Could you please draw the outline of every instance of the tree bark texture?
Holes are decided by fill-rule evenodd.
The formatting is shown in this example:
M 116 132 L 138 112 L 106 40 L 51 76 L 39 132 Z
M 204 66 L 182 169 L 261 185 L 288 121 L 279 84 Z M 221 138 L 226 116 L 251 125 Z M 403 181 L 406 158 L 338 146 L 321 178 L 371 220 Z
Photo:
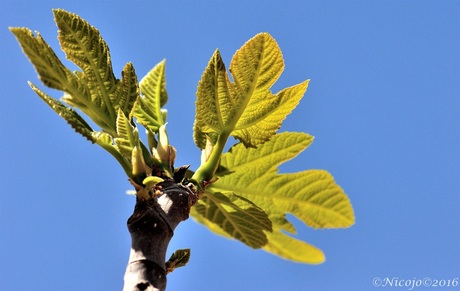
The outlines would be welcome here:
M 180 183 L 176 183 L 174 180 L 170 180 L 157 184 L 156 193 L 153 197 L 148 200 L 137 198 L 134 212 L 127 222 L 132 242 L 129 260 L 124 278 L 124 291 L 145 290 L 165 290 L 166 286 L 166 270 L 165 265 L 167 249 L 170 241 L 174 234 L 174 230 L 180 222 L 184 221 L 189 217 L 190 209 L 197 200 L 196 192 L 192 189 Z

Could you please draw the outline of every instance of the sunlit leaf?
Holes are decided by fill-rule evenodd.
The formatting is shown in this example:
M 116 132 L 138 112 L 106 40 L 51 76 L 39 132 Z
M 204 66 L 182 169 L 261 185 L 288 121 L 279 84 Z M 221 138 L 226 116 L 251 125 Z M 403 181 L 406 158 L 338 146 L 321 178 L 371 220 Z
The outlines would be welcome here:
M 306 133 L 279 133 L 269 141 L 255 149 L 251 148 L 246 148 L 241 144 L 232 147 L 230 151 L 222 156 L 221 165 L 233 171 L 221 177 L 214 183 L 208 186 L 207 191 L 211 193 L 234 193 L 251 201 L 265 211 L 271 219 L 274 226 L 275 231 L 286 230 L 295 234 L 295 229 L 285 218 L 286 213 L 291 213 L 309 226 L 316 228 L 327 228 L 348 227 L 354 223 L 354 217 L 353 210 L 347 196 L 335 182 L 333 178 L 328 172 L 321 170 L 309 170 L 296 173 L 284 174 L 277 173 L 277 167 L 282 163 L 295 157 L 312 142 L 312 137 Z M 281 233 L 272 235 L 277 241 L 270 245 L 269 249 L 279 255 L 289 258 L 295 253 L 295 249 L 288 249 L 288 245 L 295 245 L 290 237 Z M 276 245 L 280 246 L 285 239 L 286 243 L 285 256 Z M 270 235 L 267 239 L 270 243 Z
M 151 99 L 152 105 L 154 104 L 157 110 L 162 107 L 167 103 L 168 99 L 168 95 L 166 89 L 166 76 L 165 72 L 166 66 L 166 61 L 164 60 L 159 63 L 141 80 L 140 84 L 141 92 L 147 99 Z
M 194 127 L 194 140 L 198 147 L 204 149 L 206 145 L 206 135 L 212 139 L 226 130 L 233 127 L 235 122 L 234 118 L 240 104 L 235 104 L 234 96 L 231 95 L 229 86 L 232 86 L 229 81 L 225 66 L 218 50 L 216 50 L 204 72 L 201 79 L 198 84 L 196 106 L 196 115 Z
M 281 127 L 283 121 L 293 110 L 298 104 L 300 100 L 303 96 L 308 86 L 309 80 L 307 80 L 299 84 L 285 89 L 281 91 L 274 96 L 276 103 L 261 105 L 254 104 L 252 107 L 248 107 L 236 126 L 232 135 L 241 140 L 247 145 L 257 145 L 263 143 L 270 137 L 275 134 L 277 130 Z M 246 115 L 246 112 L 250 112 L 249 109 L 252 109 L 255 113 Z M 265 106 L 266 110 L 263 111 L 257 108 Z
M 270 90 L 285 68 L 282 53 L 275 40 L 268 33 L 261 33 L 248 41 L 235 53 L 230 64 L 229 76 L 219 51 L 215 51 L 198 84 L 194 130 L 194 142 L 202 151 L 202 164 L 195 173 L 187 175 L 190 181 L 198 186 L 200 199 L 192 209 L 191 215 L 215 233 L 238 240 L 254 248 L 260 248 L 287 259 L 305 263 L 322 263 L 325 257 L 320 249 L 295 238 L 296 229 L 286 216 L 289 212 L 308 226 L 315 228 L 333 228 L 348 227 L 354 223 L 354 214 L 348 197 L 326 170 L 307 170 L 295 173 L 278 174 L 278 166 L 293 158 L 310 145 L 313 139 L 310 135 L 302 133 L 276 133 L 283 121 L 297 105 L 308 87 L 308 80 L 274 93 Z M 136 188 L 138 198 L 149 199 L 156 184 L 163 181 L 157 174 L 173 177 L 178 181 L 185 181 L 186 167 L 174 172 L 175 149 L 169 143 L 166 133 L 166 111 L 162 108 L 167 101 L 164 61 L 155 66 L 139 83 L 133 66 L 130 62 L 123 68 L 121 81 L 114 76 L 108 47 L 98 30 L 77 15 L 58 8 L 54 12 L 60 44 L 68 59 L 82 69 L 73 73 L 63 65 L 49 45 L 40 36 L 25 28 L 10 28 L 45 85 L 64 92 L 62 101 L 88 115 L 102 130 L 95 132 L 76 111 L 44 93 L 31 83 L 32 90 L 78 132 L 89 140 L 98 144 L 114 156 L 123 168 Z M 190 255 L 190 250 L 178 250 L 166 264 L 168 272 L 186 264 Z M 147 129 L 148 148 L 140 141 L 134 119 Z M 221 154 L 230 135 L 242 142 L 232 147 L 225 155 Z
M 142 182 L 146 187 L 148 189 L 152 188 L 154 186 L 159 183 L 163 182 L 165 180 L 161 178 L 156 176 L 147 176 Z
M 117 81 L 113 73 L 112 68 L 111 60 L 108 47 L 97 29 L 77 15 L 60 9 L 53 10 L 56 23 L 59 29 L 58 34 L 58 38 L 62 48 L 66 54 L 66 57 L 80 67 L 83 71 L 86 84 L 90 92 L 91 100 L 91 107 L 95 107 L 107 114 L 110 121 L 110 130 L 115 130 L 116 114 L 113 104 L 117 98 Z M 78 98 L 75 96 L 71 95 L 67 98 Z
M 232 58 L 230 69 L 234 82 L 230 81 L 219 51 L 216 51 L 207 66 L 198 85 L 197 93 L 196 112 L 194 135 L 195 142 L 199 148 L 204 149 L 207 135 L 214 143 L 219 135 L 232 135 L 241 141 L 248 147 L 254 147 L 267 141 L 276 133 L 285 118 L 296 106 L 306 90 L 309 81 L 303 82 L 295 86 L 283 90 L 276 94 L 272 93 L 270 89 L 283 71 L 284 65 L 282 54 L 275 40 L 268 33 L 262 33 L 257 35 L 241 47 Z
M 38 32 L 35 37 L 31 30 L 26 28 L 9 28 L 13 33 L 19 42 L 24 52 L 34 66 L 38 74 L 41 81 L 48 87 L 60 90 L 65 91 L 68 83 L 68 77 L 72 74 L 62 63 L 48 44 L 44 40 Z
M 274 254 L 286 259 L 302 263 L 315 264 L 319 264 L 325 261 L 325 257 L 323 251 L 303 241 L 294 238 L 280 231 L 281 230 L 277 228 L 270 232 L 266 232 L 268 243 L 262 248 L 266 251 Z
M 151 70 L 140 82 L 140 88 L 142 95 L 138 97 L 133 109 L 132 115 L 136 118 L 136 120 L 152 133 L 158 132 L 159 127 L 165 124 L 161 111 L 161 107 L 167 102 L 168 96 L 167 98 L 165 75 L 165 61 L 162 61 Z
M 115 103 L 113 105 L 115 110 L 121 109 L 125 116 L 130 117 L 131 112 L 135 102 L 139 96 L 139 86 L 136 74 L 132 63 L 127 63 L 123 69 L 122 74 L 122 78 L 120 82 L 119 81 L 119 86 L 118 99 L 112 101 Z

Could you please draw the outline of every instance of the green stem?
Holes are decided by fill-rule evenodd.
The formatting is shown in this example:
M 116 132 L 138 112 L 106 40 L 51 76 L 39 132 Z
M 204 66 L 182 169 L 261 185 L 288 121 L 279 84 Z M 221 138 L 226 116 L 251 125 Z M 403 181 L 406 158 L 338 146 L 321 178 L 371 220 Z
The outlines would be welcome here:
M 98 146 L 99 145 L 112 155 L 119 163 L 122 167 L 128 177 L 132 178 L 132 166 L 127 159 L 123 157 L 119 151 L 112 145 L 101 142 L 102 143 L 97 142 Z
M 213 147 L 211 154 L 208 160 L 198 168 L 196 172 L 192 175 L 191 181 L 195 181 L 196 185 L 200 188 L 204 187 L 203 186 L 203 182 L 211 181 L 219 165 L 221 156 L 225 146 L 231 132 L 224 132 L 219 135 L 216 143 Z

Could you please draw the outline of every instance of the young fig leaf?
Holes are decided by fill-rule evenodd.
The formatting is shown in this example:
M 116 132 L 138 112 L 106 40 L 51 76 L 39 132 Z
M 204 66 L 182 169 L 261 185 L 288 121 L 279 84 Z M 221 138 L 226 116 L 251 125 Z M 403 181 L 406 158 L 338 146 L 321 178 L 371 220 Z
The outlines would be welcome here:
M 56 113 L 67 121 L 75 131 L 79 133 L 94 144 L 95 141 L 92 135 L 93 130 L 88 124 L 76 111 L 71 108 L 67 107 L 63 104 L 57 100 L 49 96 L 37 88 L 36 86 L 29 82 L 29 84 L 31 87 L 43 101 L 49 105 Z
M 197 146 L 202 150 L 205 146 L 207 136 L 215 143 L 219 135 L 231 135 L 237 138 L 247 147 L 255 147 L 269 140 L 280 127 L 282 122 L 295 107 L 306 91 L 308 80 L 295 86 L 283 90 L 276 94 L 272 93 L 270 89 L 284 70 L 284 63 L 281 51 L 275 40 L 268 33 L 262 33 L 257 35 L 241 47 L 232 58 L 230 69 L 234 82 L 230 81 L 222 59 L 217 49 L 207 66 L 198 85 L 194 131 L 194 139 Z
M 151 70 L 140 82 L 140 88 L 141 94 L 134 105 L 132 114 L 140 124 L 141 124 L 149 131 L 153 134 L 158 132 L 159 128 L 166 123 L 161 109 L 166 103 L 168 99 L 166 88 L 165 73 L 165 61 L 162 61 Z
M 58 39 L 62 48 L 66 54 L 66 57 L 80 67 L 83 71 L 86 84 L 90 92 L 91 98 L 91 106 L 103 111 L 108 121 L 107 128 L 103 129 L 114 132 L 115 128 L 116 118 L 117 115 L 113 103 L 118 99 L 116 87 L 117 81 L 113 73 L 110 54 L 108 47 L 97 29 L 77 15 L 61 9 L 55 9 L 54 12 L 56 23 L 59 29 L 58 34 Z M 77 98 L 77 96 L 70 95 L 69 98 Z
M 165 264 L 166 269 L 166 273 L 168 274 L 172 272 L 177 268 L 185 266 L 188 262 L 189 261 L 191 252 L 190 249 L 179 249 L 174 252 L 169 259 Z

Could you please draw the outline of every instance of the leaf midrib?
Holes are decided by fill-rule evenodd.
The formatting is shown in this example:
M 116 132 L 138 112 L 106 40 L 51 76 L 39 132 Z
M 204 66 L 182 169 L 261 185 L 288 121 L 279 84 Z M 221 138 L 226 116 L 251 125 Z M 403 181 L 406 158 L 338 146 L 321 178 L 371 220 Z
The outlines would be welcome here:
M 232 124 L 232 130 L 234 130 L 236 126 L 236 125 L 243 114 L 251 99 L 257 87 L 257 82 L 260 75 L 260 71 L 262 67 L 262 60 L 264 60 L 265 54 L 265 40 L 263 40 L 262 45 L 263 49 L 261 51 L 260 57 L 257 64 L 257 68 L 253 71 L 255 71 L 253 80 L 249 87 L 249 91 L 245 94 L 242 96 L 244 96 L 243 101 L 240 105 L 239 110 L 237 110 L 234 118 Z M 237 77 L 232 75 L 238 90 L 236 91 L 245 93 Z M 242 52 L 237 52 L 240 53 Z
M 105 106 L 108 111 L 110 118 L 110 120 L 114 121 L 116 119 L 114 110 L 107 91 L 105 89 L 105 85 L 101 77 L 98 69 L 96 65 L 93 60 L 92 55 L 86 50 L 82 40 L 78 36 L 78 35 L 72 27 L 67 24 L 63 17 L 59 17 L 61 18 L 61 23 L 66 26 L 71 35 L 73 39 L 75 39 L 79 46 L 81 51 L 82 51 L 89 63 L 90 69 L 94 72 L 94 76 L 96 77 L 98 85 L 104 101 Z M 94 37 L 92 27 L 90 27 L 89 30 L 91 33 L 91 39 L 95 38 Z M 106 124 L 110 124 L 112 126 L 113 122 L 106 122 Z M 94 110 L 94 106 L 89 107 Z M 90 25 L 85 23 L 82 25 Z M 104 113 L 101 115 L 105 117 Z M 94 103 L 89 103 L 92 105 Z

